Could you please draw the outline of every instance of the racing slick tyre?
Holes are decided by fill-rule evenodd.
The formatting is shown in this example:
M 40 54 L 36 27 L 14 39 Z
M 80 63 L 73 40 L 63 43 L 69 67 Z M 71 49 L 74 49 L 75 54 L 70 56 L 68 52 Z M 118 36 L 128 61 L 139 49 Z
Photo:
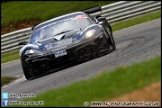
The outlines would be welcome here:
M 24 75 L 27 80 L 31 79 L 31 76 L 29 72 L 29 67 L 27 63 L 23 60 L 21 58 L 22 67 Z
M 110 23 L 107 23 L 108 27 L 107 27 L 106 31 L 108 34 L 110 38 L 108 38 L 108 43 L 111 43 L 109 45 L 113 46 L 112 47 L 111 51 L 115 50 L 116 49 L 115 42 L 113 36 L 112 29 L 110 25 L 108 24 Z

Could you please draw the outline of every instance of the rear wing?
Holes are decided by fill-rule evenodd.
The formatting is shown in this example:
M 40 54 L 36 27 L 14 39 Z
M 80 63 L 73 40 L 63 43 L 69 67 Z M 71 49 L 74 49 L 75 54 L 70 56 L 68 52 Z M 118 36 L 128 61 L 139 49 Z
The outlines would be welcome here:
M 95 6 L 94 6 L 87 9 L 83 10 L 82 11 L 89 14 L 100 11 L 102 11 L 101 6 L 99 5 Z

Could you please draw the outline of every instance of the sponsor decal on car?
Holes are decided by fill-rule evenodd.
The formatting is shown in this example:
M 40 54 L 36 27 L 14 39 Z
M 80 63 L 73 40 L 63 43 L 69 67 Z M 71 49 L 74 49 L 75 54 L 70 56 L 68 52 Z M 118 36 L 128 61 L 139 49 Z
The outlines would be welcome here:
M 78 15 L 73 19 L 81 19 L 88 18 L 86 15 Z
M 67 38 L 69 39 L 66 39 L 54 42 L 55 43 L 50 43 L 47 45 L 44 46 L 48 49 L 49 49 L 55 46 L 55 45 L 62 45 L 63 43 L 68 43 L 66 44 L 72 43 L 72 38 Z M 66 46 L 65 44 L 63 45 Z M 60 46 L 60 47 L 61 47 L 62 46 Z
M 64 48 L 64 50 L 56 51 L 55 50 L 54 54 L 56 58 L 66 55 L 67 55 L 67 52 Z

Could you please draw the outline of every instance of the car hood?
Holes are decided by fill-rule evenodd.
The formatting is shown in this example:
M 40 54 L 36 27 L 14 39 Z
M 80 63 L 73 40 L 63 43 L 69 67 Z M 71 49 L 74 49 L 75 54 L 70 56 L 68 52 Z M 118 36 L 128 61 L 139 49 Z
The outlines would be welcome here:
M 41 50 L 42 51 L 46 53 L 53 51 L 56 51 L 61 49 L 65 49 L 73 45 L 74 43 L 74 38 L 83 30 L 79 29 L 78 30 L 74 30 L 66 33 L 64 33 L 57 35 L 50 39 L 38 42 L 37 44 Z

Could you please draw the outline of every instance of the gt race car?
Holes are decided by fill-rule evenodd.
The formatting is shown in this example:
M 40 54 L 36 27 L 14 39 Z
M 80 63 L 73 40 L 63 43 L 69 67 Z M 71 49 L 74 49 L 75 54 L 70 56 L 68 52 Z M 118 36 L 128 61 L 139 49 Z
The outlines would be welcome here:
M 111 52 L 116 49 L 114 40 L 111 26 L 105 18 L 101 16 L 96 16 L 94 17 L 90 15 L 92 13 L 97 11 L 101 11 L 101 7 L 100 6 L 96 6 L 79 12 L 75 12 L 57 17 L 39 24 L 33 28 L 32 34 L 27 44 L 25 41 L 19 42 L 19 45 L 24 45 L 20 50 L 19 55 L 20 55 L 23 72 L 27 80 L 29 80 L 43 73 L 50 72 L 61 66 L 65 65 L 72 62 L 83 61 L 87 60 L 92 57 L 98 57 L 104 54 L 107 54 Z

